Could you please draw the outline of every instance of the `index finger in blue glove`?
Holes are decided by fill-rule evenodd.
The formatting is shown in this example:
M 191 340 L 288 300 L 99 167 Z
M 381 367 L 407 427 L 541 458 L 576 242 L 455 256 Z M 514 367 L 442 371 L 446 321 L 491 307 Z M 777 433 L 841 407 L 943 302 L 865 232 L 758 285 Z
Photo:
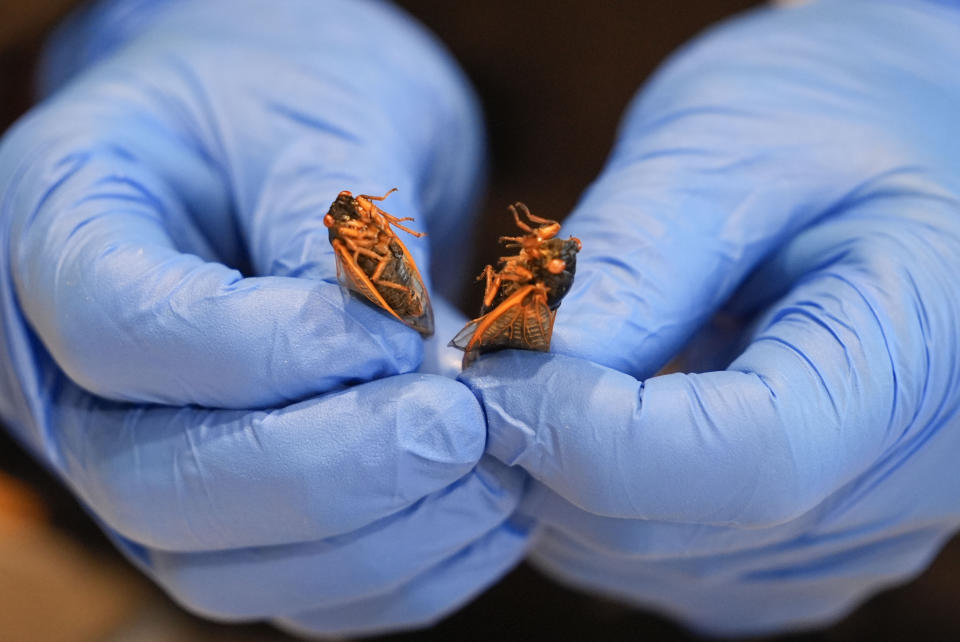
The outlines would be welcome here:
M 389 4 L 327 1 L 293 3 L 280 9 L 254 2 L 211 2 L 186 7 L 137 9 L 138 21 L 121 5 L 105 2 L 80 13 L 54 37 L 44 62 L 42 79 L 47 92 L 96 60 L 102 64 L 69 88 L 72 103 L 102 103 L 101 112 L 121 98 L 124 108 L 159 115 L 177 137 L 200 149 L 229 185 L 243 239 L 256 273 L 333 279 L 333 262 L 321 218 L 340 190 L 379 195 L 394 187 L 401 189 L 386 205 L 397 217 L 415 216 L 414 228 L 430 229 L 429 239 L 410 244 L 425 276 L 428 266 L 420 249 L 429 243 L 444 244 L 467 227 L 462 220 L 477 187 L 483 145 L 479 113 L 468 84 L 449 55 L 426 30 Z M 243 24 L 222 21 L 223 11 L 241 11 L 246 18 Z M 114 57 L 120 42 L 141 35 Z M 241 66 L 224 62 L 233 56 L 244 60 Z M 375 37 L 375 46 L 356 46 Z
M 69 144 L 14 154 L 32 139 L 30 121 L 4 145 L 5 223 L 11 225 L 11 246 L 17 249 L 11 268 L 22 310 L 58 364 L 81 386 L 104 397 L 123 400 L 225 407 L 251 407 L 280 403 L 362 380 L 416 369 L 423 350 L 415 333 L 364 305 L 345 299 L 336 284 L 284 278 L 245 278 L 237 271 L 186 252 L 197 247 L 198 233 L 178 196 L 149 168 L 120 149 L 97 142 L 87 149 Z M 8 163 L 13 158 L 26 158 L 27 171 L 17 173 Z
M 638 95 L 628 110 L 608 165 L 563 226 L 583 241 L 575 283 L 558 313 L 552 344 L 555 351 L 595 361 L 642 378 L 656 373 L 717 310 L 761 261 L 805 226 L 845 210 L 850 203 L 884 191 L 884 177 L 922 166 L 923 181 L 944 185 L 953 179 L 943 175 L 928 179 L 952 163 L 935 153 L 950 151 L 929 141 L 943 139 L 939 118 L 894 122 L 898 117 L 944 104 L 939 84 L 918 81 L 919 71 L 947 45 L 942 41 L 929 52 L 914 51 L 906 62 L 900 48 L 889 48 L 885 39 L 908 23 L 929 31 L 930 17 L 903 4 L 882 16 L 836 5 L 829 25 L 813 12 L 761 11 L 719 28 L 677 53 Z M 850 55 L 846 20 L 858 22 L 856 51 Z M 914 131 L 920 144 L 905 148 L 901 131 Z M 864 74 L 888 73 L 882 82 L 864 82 Z M 904 86 L 911 90 L 892 93 L 885 89 Z
M 756 325 L 749 348 L 724 371 L 699 374 L 672 374 L 641 381 L 599 365 L 557 356 L 511 353 L 484 359 L 461 376 L 483 401 L 489 426 L 489 451 L 506 463 L 517 464 L 577 506 L 596 514 L 680 522 L 766 526 L 795 518 L 864 471 L 892 445 L 909 438 L 942 411 L 936 399 L 949 398 L 951 360 L 933 358 L 934 344 L 951 354 L 960 345 L 953 319 L 960 318 L 949 275 L 960 269 L 960 236 L 943 235 L 951 215 L 950 202 L 913 193 L 908 180 L 902 189 L 861 201 L 842 217 L 801 234 L 762 271 L 795 285 Z M 916 225 L 889 216 L 905 211 L 915 213 Z M 530 380 L 543 384 L 535 396 L 529 392 Z M 896 236 L 885 222 L 896 219 Z
M 63 381 L 52 411 L 46 455 L 76 492 L 106 524 L 128 539 L 160 550 L 199 551 L 311 541 L 351 531 L 402 509 L 459 479 L 475 465 L 482 453 L 486 432 L 477 402 L 463 386 L 445 377 L 401 374 L 274 410 L 242 411 L 129 406 L 102 401 Z
M 258 180 L 262 186 L 247 223 L 254 265 L 259 273 L 334 280 L 333 260 L 323 215 L 340 191 L 380 196 L 392 188 L 399 190 L 377 206 L 399 218 L 413 218 L 403 226 L 429 235 L 419 240 L 400 230 L 396 230 L 425 278 L 429 275 L 428 247 L 445 251 L 455 234 L 469 228 L 464 221 L 476 189 L 482 157 L 481 126 L 465 83 L 444 60 L 420 59 L 406 46 L 403 68 L 377 71 L 385 77 L 375 91 L 369 87 L 340 79 L 346 87 L 333 86 L 324 75 L 303 83 L 297 94 L 278 97 L 272 94 L 261 96 L 262 120 L 273 123 L 274 137 L 288 142 L 274 150 Z M 361 66 L 356 72 L 371 73 Z
M 913 111 L 888 104 L 908 97 L 883 91 L 889 82 L 862 85 L 857 74 L 864 54 L 844 57 L 814 15 L 815 26 L 803 32 L 770 18 L 759 39 L 754 28 L 748 46 L 740 46 L 739 29 L 755 26 L 748 19 L 695 46 L 662 73 L 634 104 L 611 163 L 569 220 L 568 230 L 584 241 L 576 283 L 557 314 L 554 349 L 643 376 L 651 375 L 733 292 L 752 269 L 757 274 L 741 296 L 751 311 L 784 296 L 756 326 L 751 347 L 725 371 L 638 380 L 596 365 L 536 355 L 493 356 L 463 377 L 482 397 L 489 421 L 490 451 L 507 462 L 519 463 L 573 504 L 603 515 L 721 524 L 774 524 L 796 516 L 860 473 L 897 441 L 924 427 L 951 395 L 958 309 L 947 275 L 958 272 L 957 181 L 941 168 L 952 167 L 945 148 L 928 142 L 905 150 L 901 136 L 886 141 L 874 122 Z M 822 60 L 795 56 L 758 66 L 749 83 L 736 81 L 767 38 L 779 38 L 781 27 L 794 38 L 812 38 L 835 54 L 822 59 L 842 62 L 825 69 Z M 883 69 L 910 83 L 899 50 L 887 52 L 877 37 L 867 43 L 870 69 Z M 834 119 L 838 86 L 859 97 L 844 108 L 884 111 Z M 879 150 L 876 154 L 837 155 L 846 145 Z M 905 20 L 929 20 L 922 12 L 891 9 Z M 876 18 L 878 34 L 894 28 L 889 15 Z M 939 87 L 921 83 L 916 91 L 937 92 Z M 526 377 L 543 385 L 534 395 Z
M 244 282 L 237 272 L 177 252 L 241 267 L 250 261 L 254 274 L 308 277 L 335 283 L 335 267 L 322 217 L 340 189 L 378 193 L 400 186 L 390 206 L 447 235 L 472 192 L 480 157 L 478 117 L 465 83 L 450 60 L 416 24 L 389 7 L 368 3 L 303 3 L 283 11 L 252 2 L 242 5 L 250 25 L 263 18 L 254 34 L 238 23 L 226 27 L 220 16 L 236 3 L 206 3 L 171 11 L 158 8 L 131 28 L 122 7 L 105 4 L 80 17 L 56 39 L 44 73 L 53 78 L 67 78 L 91 56 L 99 63 L 84 71 L 22 124 L 3 148 L 8 162 L 0 174 L 13 226 L 12 244 L 21 250 L 13 268 L 24 312 L 59 365 L 88 390 L 112 399 L 224 407 L 272 405 L 362 380 L 416 369 L 421 352 L 416 335 L 359 305 L 343 305 L 334 288 L 272 281 Z M 124 48 L 114 34 L 100 33 L 106 23 L 120 32 L 147 31 Z M 378 33 L 378 47 L 350 48 L 372 31 Z M 425 241 L 409 244 L 427 274 Z M 245 64 L 224 64 L 235 53 Z M 62 46 L 79 53 L 63 57 Z

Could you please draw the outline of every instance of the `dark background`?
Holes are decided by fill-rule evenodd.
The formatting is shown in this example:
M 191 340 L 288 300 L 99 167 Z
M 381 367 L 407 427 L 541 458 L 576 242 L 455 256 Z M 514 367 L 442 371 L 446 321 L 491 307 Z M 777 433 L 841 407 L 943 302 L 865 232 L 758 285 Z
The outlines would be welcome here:
M 709 24 L 755 4 L 744 1 L 633 2 L 525 1 L 450 2 L 446 0 L 401 0 L 402 5 L 433 29 L 460 61 L 475 86 L 483 104 L 489 133 L 491 171 L 478 234 L 475 272 L 498 257 L 497 236 L 511 232 L 505 205 L 523 199 L 538 215 L 562 219 L 601 168 L 626 103 L 648 75 L 674 49 Z M 696 639 L 681 628 L 658 617 L 560 588 L 524 565 L 463 610 L 426 632 L 382 637 L 377 640 L 520 639 L 545 635 L 555 639 L 632 639 L 683 640 Z M 222 626 L 195 619 L 178 610 L 145 581 L 132 573 L 73 501 L 72 497 L 4 436 L 0 438 L 0 471 L 29 484 L 45 507 L 47 524 L 72 542 L 100 568 L 124 569 L 124 590 L 139 596 L 111 633 L 94 639 L 133 639 L 115 631 L 150 631 L 150 640 L 281 640 L 284 636 L 265 626 Z M 960 540 L 955 540 L 925 574 L 906 586 L 880 594 L 838 625 L 821 632 L 777 638 L 781 640 L 960 639 Z M 26 3 L 0 2 L 0 127 L 4 128 L 28 106 L 31 64 L 43 35 L 72 1 L 51 1 L 30 10 Z M 50 592 L 32 600 L 40 617 L 66 610 L 71 606 Z M 479 297 L 479 288 L 464 303 L 472 309 Z M 0 638 L 4 638 L 4 605 L 0 603 Z

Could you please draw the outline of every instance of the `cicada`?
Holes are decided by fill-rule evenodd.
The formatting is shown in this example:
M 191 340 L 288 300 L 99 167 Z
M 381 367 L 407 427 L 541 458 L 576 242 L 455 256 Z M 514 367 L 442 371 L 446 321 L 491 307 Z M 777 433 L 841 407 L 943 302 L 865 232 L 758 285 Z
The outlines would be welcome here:
M 498 271 L 488 264 L 477 280 L 485 280 L 485 292 L 479 317 L 469 322 L 448 344 L 464 351 L 463 368 L 467 367 L 482 353 L 509 348 L 548 351 L 557 309 L 573 283 L 577 253 L 582 248 L 579 239 L 572 237 L 566 240 L 555 238 L 561 228 L 558 222 L 532 215 L 524 203 L 509 206 L 517 226 L 525 233 L 515 237 L 501 237 L 507 248 L 518 250 L 517 254 L 500 258 Z M 530 223 L 521 220 L 520 211 Z
M 431 303 L 419 271 L 408 250 L 392 228 L 397 228 L 418 238 L 425 236 L 406 227 L 401 223 L 413 220 L 409 217 L 397 218 L 379 208 L 373 201 L 383 201 L 397 189 L 393 188 L 383 196 L 359 195 L 354 197 L 350 191 L 341 191 L 322 220 L 329 231 L 329 239 L 335 251 L 338 281 L 346 288 L 358 294 L 426 337 L 434 333 L 434 321 Z

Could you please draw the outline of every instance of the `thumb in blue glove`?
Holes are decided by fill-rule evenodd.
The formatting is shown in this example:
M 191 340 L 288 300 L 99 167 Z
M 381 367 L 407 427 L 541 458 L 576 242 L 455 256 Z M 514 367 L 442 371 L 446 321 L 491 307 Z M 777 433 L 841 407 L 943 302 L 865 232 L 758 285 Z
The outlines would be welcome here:
M 557 314 L 553 354 L 507 353 L 483 359 L 462 376 L 483 402 L 489 427 L 489 452 L 505 463 L 522 467 L 540 482 L 524 507 L 546 523 L 536 554 L 539 563 L 566 581 L 660 609 L 712 633 L 752 633 L 817 625 L 842 615 L 872 592 L 918 573 L 960 523 L 955 454 L 960 447 L 959 304 L 955 278 L 960 271 L 960 156 L 953 141 L 960 95 L 955 76 L 958 10 L 932 3 L 822 2 L 792 10 L 765 9 L 713 31 L 673 59 L 632 104 L 610 162 L 564 227 L 583 241 L 576 283 Z M 742 326 L 733 344 L 715 345 L 710 359 L 692 365 L 702 373 L 651 376 L 720 310 Z M 710 363 L 733 351 L 732 362 Z
M 447 377 L 412 373 L 423 362 L 423 345 L 417 333 L 340 290 L 323 216 L 340 189 L 369 194 L 400 187 L 390 204 L 393 215 L 414 217 L 435 243 L 454 243 L 478 173 L 482 147 L 476 110 L 463 80 L 439 47 L 405 16 L 380 3 L 328 1 L 274 5 L 254 1 L 189 3 L 104 2 L 91 5 L 64 27 L 47 57 L 46 100 L 8 132 L 0 151 L 0 416 L 18 437 L 59 474 L 134 561 L 189 609 L 221 619 L 281 619 L 285 626 L 323 632 L 365 632 L 421 625 L 457 607 L 514 565 L 525 551 L 525 530 L 508 521 L 519 499 L 523 475 L 482 457 L 486 428 L 476 400 L 464 386 Z M 425 244 L 409 244 L 423 273 L 430 267 Z M 446 368 L 439 357 L 430 358 L 434 372 Z

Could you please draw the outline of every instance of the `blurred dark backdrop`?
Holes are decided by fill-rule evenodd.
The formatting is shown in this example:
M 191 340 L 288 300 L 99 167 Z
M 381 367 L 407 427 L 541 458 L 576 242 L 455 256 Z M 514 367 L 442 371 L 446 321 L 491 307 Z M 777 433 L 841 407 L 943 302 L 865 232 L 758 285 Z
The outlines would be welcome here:
M 511 2 L 507 0 L 483 2 L 449 3 L 442 0 L 398 0 L 401 4 L 437 33 L 460 62 L 476 88 L 486 116 L 491 172 L 476 239 L 475 274 L 502 254 L 497 237 L 516 232 L 505 206 L 521 199 L 535 214 L 561 220 L 575 205 L 580 194 L 600 171 L 615 135 L 620 116 L 643 81 L 671 51 L 710 24 L 758 3 L 742 0 L 691 1 L 679 3 L 649 2 L 594 2 L 574 0 Z M 478 284 L 463 300 L 469 313 L 479 308 L 482 288 Z
M 511 231 L 505 204 L 522 199 L 539 215 L 562 219 L 602 166 L 624 106 L 640 84 L 670 52 L 706 26 L 753 4 L 744 0 L 689 0 L 684 3 L 564 0 L 494 0 L 456 3 L 445 0 L 402 0 L 398 2 L 434 30 L 458 58 L 477 89 L 485 111 L 490 141 L 491 171 L 477 239 L 476 271 L 498 257 L 496 237 Z M 65 490 L 28 459 L 6 436 L 0 437 L 0 471 L 27 484 L 28 499 L 41 505 L 35 527 L 50 529 L 59 557 L 55 565 L 23 561 L 20 580 L 0 572 L 0 639 L 281 640 L 285 636 L 265 626 L 230 627 L 203 622 L 176 609 L 148 583 L 127 568 Z M 547 635 L 549 639 L 625 639 L 688 640 L 695 638 L 667 620 L 560 588 L 527 567 L 521 567 L 471 605 L 428 631 L 378 638 L 384 640 L 521 639 Z M 960 639 L 960 541 L 955 540 L 925 574 L 906 586 L 880 594 L 841 623 L 825 631 L 776 639 L 797 640 Z M 31 64 L 45 31 L 65 12 L 72 0 L 49 0 L 44 3 L 0 2 L 0 125 L 4 128 L 28 106 Z M 123 609 L 107 609 L 95 628 L 82 629 L 75 613 L 96 614 L 98 590 L 113 604 L 124 594 Z M 24 550 L 4 543 L 0 513 L 0 556 Z M 36 578 L 34 594 L 25 589 L 23 577 Z M 475 309 L 479 288 L 463 303 Z M 60 571 L 76 565 L 75 580 Z

